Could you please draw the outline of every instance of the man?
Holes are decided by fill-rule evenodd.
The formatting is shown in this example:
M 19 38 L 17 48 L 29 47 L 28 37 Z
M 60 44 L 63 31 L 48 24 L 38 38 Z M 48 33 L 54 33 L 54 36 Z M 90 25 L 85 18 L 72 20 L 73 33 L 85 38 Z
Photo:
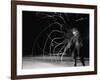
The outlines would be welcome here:
M 72 52 L 73 54 L 74 52 L 74 58 L 75 62 L 74 66 L 77 66 L 77 58 L 79 55 L 80 59 L 80 60 L 83 66 L 85 66 L 84 60 L 84 56 L 82 54 L 81 56 L 80 50 L 83 45 L 81 40 L 80 37 L 79 31 L 76 29 L 74 28 L 70 31 L 72 31 L 73 35 L 72 39 L 71 37 L 72 41 L 72 45 L 74 48 Z

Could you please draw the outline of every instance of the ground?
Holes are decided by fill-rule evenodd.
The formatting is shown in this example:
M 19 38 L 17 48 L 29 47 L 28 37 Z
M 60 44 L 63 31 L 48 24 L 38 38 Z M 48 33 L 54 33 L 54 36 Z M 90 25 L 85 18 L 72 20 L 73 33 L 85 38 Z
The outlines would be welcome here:
M 74 65 L 74 61 L 72 57 L 65 57 L 64 56 L 63 61 L 60 61 L 59 57 L 57 60 L 57 57 L 52 56 L 54 57 L 52 57 L 48 56 L 50 57 L 46 56 L 44 57 L 23 57 L 23 69 L 28 69 L 41 68 L 48 68 L 61 67 L 73 67 Z M 87 58 L 85 58 L 85 65 L 88 66 L 89 66 L 89 59 Z M 77 61 L 77 66 L 82 66 L 81 62 L 78 60 Z

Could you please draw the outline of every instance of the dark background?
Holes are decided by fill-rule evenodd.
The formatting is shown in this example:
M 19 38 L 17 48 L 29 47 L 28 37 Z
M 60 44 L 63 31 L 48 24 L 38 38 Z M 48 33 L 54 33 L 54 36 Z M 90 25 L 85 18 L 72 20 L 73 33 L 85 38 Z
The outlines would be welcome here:
M 41 55 L 42 52 L 40 48 L 42 47 L 43 47 L 45 40 L 46 34 L 44 33 L 42 33 L 42 36 L 38 34 L 43 30 L 43 29 L 53 22 L 54 22 L 55 19 L 51 17 L 47 17 L 45 16 L 50 15 L 52 16 L 56 14 L 54 12 L 40 12 L 26 11 L 22 11 L 22 36 L 23 36 L 22 41 L 22 47 L 23 51 L 22 49 L 23 56 L 28 56 L 33 55 L 33 56 L 37 55 Z M 67 27 L 68 28 L 72 28 L 74 27 L 78 29 L 81 35 L 83 41 L 83 45 L 82 52 L 83 53 L 85 57 L 89 57 L 89 14 L 78 14 L 74 13 L 76 14 L 72 13 L 60 13 L 62 17 L 63 17 L 66 23 Z M 37 45 L 34 44 L 38 42 L 40 46 L 40 47 L 39 49 Z M 62 23 L 64 22 L 59 19 L 58 20 L 58 21 L 58 22 Z M 37 36 L 39 36 L 39 39 L 37 39 Z M 59 13 L 57 14 L 55 15 L 59 15 Z M 35 49 L 32 48 L 34 47 Z

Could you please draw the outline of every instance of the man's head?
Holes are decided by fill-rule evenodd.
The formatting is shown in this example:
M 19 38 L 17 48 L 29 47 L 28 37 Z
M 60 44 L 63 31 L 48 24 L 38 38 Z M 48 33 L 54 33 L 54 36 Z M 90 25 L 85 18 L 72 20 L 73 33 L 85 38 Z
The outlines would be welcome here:
M 79 31 L 75 28 L 74 28 L 71 30 L 74 36 L 79 36 Z

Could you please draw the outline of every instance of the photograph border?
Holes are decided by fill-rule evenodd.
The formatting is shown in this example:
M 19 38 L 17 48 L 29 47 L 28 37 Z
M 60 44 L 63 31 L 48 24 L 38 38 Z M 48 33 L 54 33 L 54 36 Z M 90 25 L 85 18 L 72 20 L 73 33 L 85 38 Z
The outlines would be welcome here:
M 97 6 L 95 5 L 86 5 L 76 4 L 72 4 L 56 3 L 41 2 L 25 1 L 11 1 L 11 79 L 13 80 L 18 79 L 22 79 L 37 78 L 41 78 L 50 77 L 54 77 L 69 76 L 73 76 L 84 75 L 88 75 L 97 74 Z M 94 9 L 94 71 L 77 72 L 63 73 L 59 73 L 45 74 L 41 74 L 31 75 L 33 74 L 29 75 L 17 75 L 17 16 L 16 18 L 17 12 L 17 5 L 26 5 L 41 6 L 56 7 L 70 8 L 74 8 L 89 9 Z

